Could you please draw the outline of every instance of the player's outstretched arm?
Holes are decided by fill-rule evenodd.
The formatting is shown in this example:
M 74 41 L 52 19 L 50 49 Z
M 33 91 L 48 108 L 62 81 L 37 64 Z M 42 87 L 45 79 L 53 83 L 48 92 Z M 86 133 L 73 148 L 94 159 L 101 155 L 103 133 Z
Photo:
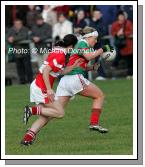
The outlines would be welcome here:
M 75 68 L 77 67 L 84 62 L 84 59 L 80 58 L 81 59 L 76 60 L 74 64 L 70 66 L 68 66 L 62 71 L 61 71 L 60 75 L 65 75 L 70 72 Z

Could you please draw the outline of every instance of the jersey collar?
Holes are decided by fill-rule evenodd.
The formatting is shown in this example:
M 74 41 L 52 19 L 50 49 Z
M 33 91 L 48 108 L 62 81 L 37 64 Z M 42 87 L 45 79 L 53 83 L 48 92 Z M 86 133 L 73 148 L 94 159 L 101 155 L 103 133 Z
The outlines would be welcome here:
M 88 46 L 89 47 L 90 47 L 88 43 L 85 39 L 80 39 L 80 41 L 84 41 Z

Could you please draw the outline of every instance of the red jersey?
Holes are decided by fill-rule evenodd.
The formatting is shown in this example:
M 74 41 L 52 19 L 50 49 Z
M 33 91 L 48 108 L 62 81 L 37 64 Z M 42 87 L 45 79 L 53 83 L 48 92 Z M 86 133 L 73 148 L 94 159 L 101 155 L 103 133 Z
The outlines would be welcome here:
M 74 64 L 76 60 L 80 59 L 81 57 L 84 60 L 83 63 L 80 64 L 79 67 L 74 68 L 74 69 L 67 74 L 68 75 L 72 75 L 81 74 L 85 77 L 87 77 L 87 72 L 86 68 L 89 61 L 85 59 L 86 58 L 82 55 L 85 53 L 90 53 L 90 56 L 92 51 L 93 51 L 91 47 L 90 49 L 90 47 L 86 40 L 82 39 L 80 40 L 79 40 L 77 44 L 75 46 L 74 50 L 70 56 L 69 61 L 67 65 L 68 66 L 70 66 Z
M 39 72 L 36 77 L 35 82 L 38 87 L 44 92 L 46 92 L 47 89 L 43 79 L 42 70 L 43 72 L 44 67 L 48 65 L 49 66 L 52 68 L 52 71 L 50 72 L 49 79 L 51 87 L 53 87 L 53 85 L 54 81 L 57 76 L 57 73 L 61 71 L 61 69 L 62 71 L 65 65 L 65 54 L 63 49 L 59 48 L 54 48 L 53 52 L 50 53 L 47 58 L 44 62 L 39 69 Z

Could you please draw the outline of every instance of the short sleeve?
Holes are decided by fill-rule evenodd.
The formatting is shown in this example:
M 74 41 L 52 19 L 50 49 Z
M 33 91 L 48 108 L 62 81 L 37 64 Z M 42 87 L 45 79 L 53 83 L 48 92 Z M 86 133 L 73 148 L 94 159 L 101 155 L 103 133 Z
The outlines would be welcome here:
M 54 57 L 48 59 L 48 64 L 52 69 L 52 71 L 57 72 L 59 71 L 64 67 L 65 61 L 64 55 L 60 55 L 56 54 L 56 56 L 52 56 Z
M 83 57 L 84 52 L 85 53 L 89 53 L 93 51 L 92 50 L 88 45 L 86 41 L 80 40 L 82 41 L 79 41 L 75 48 L 74 53 L 77 53 L 78 56 Z

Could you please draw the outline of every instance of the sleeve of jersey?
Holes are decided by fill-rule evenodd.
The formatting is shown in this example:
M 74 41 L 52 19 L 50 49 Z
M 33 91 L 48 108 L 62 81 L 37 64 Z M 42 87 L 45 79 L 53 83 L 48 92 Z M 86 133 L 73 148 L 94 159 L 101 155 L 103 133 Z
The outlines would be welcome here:
M 92 52 L 91 48 L 89 48 L 86 42 L 82 41 L 81 41 L 78 46 L 78 54 L 79 56 L 83 56 L 84 53 L 88 53 Z
M 48 64 L 52 69 L 52 71 L 56 72 L 60 71 L 63 67 L 63 61 L 61 57 L 61 56 L 57 58 L 53 58 L 51 61 L 50 60 Z

